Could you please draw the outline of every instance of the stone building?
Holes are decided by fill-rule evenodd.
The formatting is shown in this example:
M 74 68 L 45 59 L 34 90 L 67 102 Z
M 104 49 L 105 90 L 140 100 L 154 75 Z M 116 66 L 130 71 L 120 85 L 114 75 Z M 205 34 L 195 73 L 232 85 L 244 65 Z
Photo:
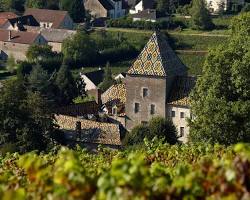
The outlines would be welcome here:
M 128 71 L 125 79 L 126 93 L 126 101 L 125 105 L 126 113 L 126 129 L 130 130 L 135 126 L 139 124 L 146 124 L 152 117 L 160 116 L 165 118 L 168 117 L 172 119 L 181 137 L 181 140 L 185 141 L 189 130 L 187 124 L 186 118 L 192 117 L 190 112 L 188 96 L 195 83 L 195 78 L 187 76 L 187 69 L 169 45 L 164 35 L 158 32 L 154 32 L 150 39 L 134 63 Z
M 217 13 L 221 11 L 221 10 L 226 11 L 240 11 L 243 7 L 245 3 L 245 0 L 206 0 L 208 8 L 209 8 L 210 12 L 215 13 Z
M 46 39 L 40 34 L 39 33 L 29 32 L 16 31 L 8 30 L 0 30 L 0 59 L 6 59 L 10 56 L 12 55 L 13 56 L 15 60 L 25 60 L 26 58 L 26 53 L 31 44 L 36 44 L 42 45 L 47 44 L 47 43 Z
M 24 16 L 31 15 L 37 20 L 42 28 L 46 28 L 51 29 L 49 28 L 58 29 L 67 29 L 71 30 L 74 28 L 74 24 L 73 21 L 69 15 L 67 11 L 54 10 L 42 9 L 29 8 L 25 11 Z
M 84 0 L 84 3 L 85 9 L 89 11 L 91 15 L 95 18 L 113 18 L 113 19 L 121 17 L 125 15 L 126 13 L 126 5 L 124 1 L 125 0 Z
M 150 9 L 154 9 L 155 7 L 155 1 L 153 0 L 141 0 L 139 1 L 135 1 L 130 3 L 131 5 L 131 9 L 129 11 L 130 14 L 134 14 L 139 13 L 145 10 Z

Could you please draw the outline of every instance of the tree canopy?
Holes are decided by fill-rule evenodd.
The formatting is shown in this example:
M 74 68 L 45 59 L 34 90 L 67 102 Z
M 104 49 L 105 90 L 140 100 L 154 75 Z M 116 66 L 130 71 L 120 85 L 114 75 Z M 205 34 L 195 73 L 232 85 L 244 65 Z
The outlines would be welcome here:
M 193 0 L 192 2 L 191 13 L 191 27 L 196 30 L 209 30 L 213 28 L 214 26 L 214 25 L 210 16 L 210 14 L 207 8 L 207 6 L 205 0 Z
M 250 53 L 249 49 L 250 39 L 250 13 L 245 13 L 233 19 L 231 27 L 232 34 L 228 42 L 210 51 L 205 63 L 202 76 L 199 78 L 192 95 L 192 111 L 195 117 L 190 124 L 191 128 L 190 139 L 193 141 L 208 141 L 215 143 L 230 144 L 240 142 L 250 142 Z

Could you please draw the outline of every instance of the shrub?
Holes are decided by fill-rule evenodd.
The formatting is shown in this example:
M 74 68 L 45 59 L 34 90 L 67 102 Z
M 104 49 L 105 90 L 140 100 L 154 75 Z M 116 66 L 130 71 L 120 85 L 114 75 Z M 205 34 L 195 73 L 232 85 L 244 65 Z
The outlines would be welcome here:
M 167 143 L 168 142 L 169 144 L 173 144 L 177 143 L 177 138 L 178 140 L 176 128 L 173 123 L 170 119 L 160 117 L 156 117 L 149 121 L 148 128 L 149 128 L 151 137 L 159 136 L 157 137 L 162 138 L 164 137 Z

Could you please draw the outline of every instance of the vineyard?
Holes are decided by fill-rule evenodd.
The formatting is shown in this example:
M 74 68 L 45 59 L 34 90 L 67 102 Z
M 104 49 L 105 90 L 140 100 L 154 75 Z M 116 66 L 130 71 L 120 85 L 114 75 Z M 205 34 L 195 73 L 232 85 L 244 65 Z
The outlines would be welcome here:
M 99 147 L 98 153 L 90 153 L 79 147 L 74 150 L 70 150 L 66 148 L 59 148 L 49 153 L 39 154 L 33 152 L 22 155 L 16 154 L 8 154 L 0 158 L 0 199 L 6 200 L 19 199 L 51 199 L 55 200 L 70 199 L 124 200 L 137 199 L 184 199 L 188 200 L 197 199 L 225 199 L 229 200 L 246 199 L 250 199 L 250 149 L 249 145 L 243 144 L 238 144 L 232 147 L 226 147 L 218 145 L 213 146 L 205 144 L 195 145 L 177 145 L 171 146 L 158 141 L 150 141 L 145 140 L 145 144 L 139 148 L 131 148 L 123 150 L 110 150 Z

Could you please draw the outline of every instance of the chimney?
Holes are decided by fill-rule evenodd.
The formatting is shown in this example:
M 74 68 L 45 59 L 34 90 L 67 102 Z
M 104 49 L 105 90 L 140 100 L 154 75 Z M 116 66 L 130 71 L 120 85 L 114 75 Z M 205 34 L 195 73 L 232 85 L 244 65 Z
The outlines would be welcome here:
M 11 37 L 12 39 L 11 34 L 11 30 L 9 30 L 8 35 L 8 41 L 11 41 Z

